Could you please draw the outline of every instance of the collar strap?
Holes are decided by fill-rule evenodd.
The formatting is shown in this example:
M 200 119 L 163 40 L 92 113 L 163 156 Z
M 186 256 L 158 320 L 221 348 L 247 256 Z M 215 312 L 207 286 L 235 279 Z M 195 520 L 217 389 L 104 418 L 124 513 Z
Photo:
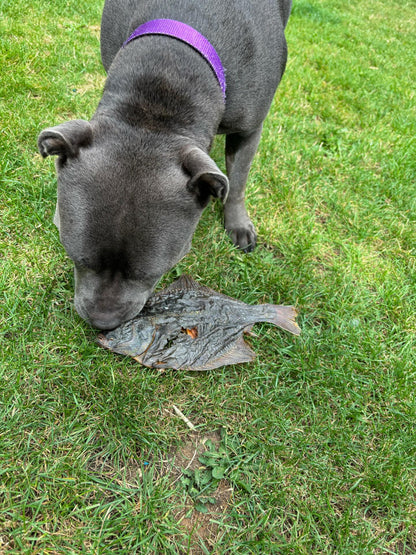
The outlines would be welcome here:
M 141 36 L 156 34 L 170 36 L 185 42 L 199 52 L 210 65 L 216 76 L 222 91 L 224 100 L 225 101 L 226 82 L 225 77 L 225 72 L 220 58 L 212 44 L 201 34 L 193 28 L 181 22 L 168 19 L 155 19 L 147 22 L 135 29 L 135 30 L 123 44 L 123 48 L 131 41 Z

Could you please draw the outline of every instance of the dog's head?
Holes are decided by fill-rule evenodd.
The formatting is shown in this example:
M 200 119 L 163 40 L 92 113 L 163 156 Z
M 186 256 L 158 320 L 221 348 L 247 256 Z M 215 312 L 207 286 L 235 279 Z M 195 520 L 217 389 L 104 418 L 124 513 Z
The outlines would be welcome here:
M 76 120 L 42 131 L 38 140 L 41 156 L 57 155 L 58 199 L 54 220 L 59 230 L 61 242 L 75 266 L 75 306 L 81 317 L 99 329 L 111 329 L 139 313 L 161 276 L 172 268 L 190 249 L 193 234 L 201 214 L 211 195 L 225 199 L 228 192 L 228 180 L 206 153 L 187 139 L 131 129 L 127 126 L 114 130 L 112 125 Z

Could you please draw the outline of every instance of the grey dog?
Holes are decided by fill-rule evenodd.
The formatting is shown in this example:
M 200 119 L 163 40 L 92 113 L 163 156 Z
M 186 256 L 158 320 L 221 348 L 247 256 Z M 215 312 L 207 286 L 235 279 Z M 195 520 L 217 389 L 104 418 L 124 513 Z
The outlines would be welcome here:
M 223 200 L 225 227 L 234 244 L 244 251 L 250 251 L 256 245 L 256 232 L 245 208 L 244 193 L 249 170 L 259 142 L 263 123 L 286 66 L 287 50 L 284 32 L 291 8 L 291 0 L 107 0 L 104 7 L 101 31 L 101 52 L 103 64 L 108 74 L 102 98 L 92 119 L 70 121 L 42 131 L 37 142 L 42 156 L 57 155 L 58 197 L 54 221 L 65 249 L 75 266 L 75 306 L 80 316 L 97 328 L 111 329 L 139 313 L 161 276 L 172 268 L 190 249 L 193 234 L 203 211 L 212 196 Z M 190 26 L 203 42 L 207 42 L 225 74 L 225 85 L 221 83 L 215 64 L 198 48 L 179 37 L 159 32 L 144 34 L 125 43 L 130 34 L 145 24 L 162 20 L 174 21 L 173 26 Z M 225 134 L 226 177 L 208 154 L 215 134 Z

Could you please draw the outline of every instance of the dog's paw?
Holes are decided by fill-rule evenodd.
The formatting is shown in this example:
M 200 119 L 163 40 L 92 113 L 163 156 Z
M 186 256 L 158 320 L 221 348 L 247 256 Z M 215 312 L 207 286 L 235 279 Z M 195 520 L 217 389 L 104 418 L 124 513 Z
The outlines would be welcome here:
M 256 231 L 253 225 L 250 220 L 249 224 L 244 227 L 226 228 L 226 230 L 234 245 L 242 251 L 247 253 L 253 251 L 256 245 L 257 241 L 257 236 Z

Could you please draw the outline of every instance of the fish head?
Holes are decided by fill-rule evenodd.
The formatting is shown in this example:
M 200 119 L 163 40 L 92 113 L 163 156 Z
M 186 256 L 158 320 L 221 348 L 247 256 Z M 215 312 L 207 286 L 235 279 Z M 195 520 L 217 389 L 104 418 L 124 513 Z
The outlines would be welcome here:
M 211 196 L 225 198 L 228 191 L 228 181 L 205 152 L 195 146 L 189 146 L 183 138 L 140 130 L 125 125 L 120 129 L 101 120 L 88 122 L 79 120 L 45 130 L 39 137 L 39 146 L 42 156 L 57 154 L 58 196 L 55 220 L 62 244 L 75 265 L 75 308 L 81 317 L 97 328 L 107 330 L 115 328 L 139 314 L 160 278 L 177 264 L 191 248 L 192 237 L 200 217 Z
M 98 334 L 97 341 L 101 346 L 105 348 L 121 354 L 133 357 L 138 357 L 146 351 L 154 340 L 155 330 L 147 321 L 148 320 L 139 318 L 125 323 L 113 330 Z

